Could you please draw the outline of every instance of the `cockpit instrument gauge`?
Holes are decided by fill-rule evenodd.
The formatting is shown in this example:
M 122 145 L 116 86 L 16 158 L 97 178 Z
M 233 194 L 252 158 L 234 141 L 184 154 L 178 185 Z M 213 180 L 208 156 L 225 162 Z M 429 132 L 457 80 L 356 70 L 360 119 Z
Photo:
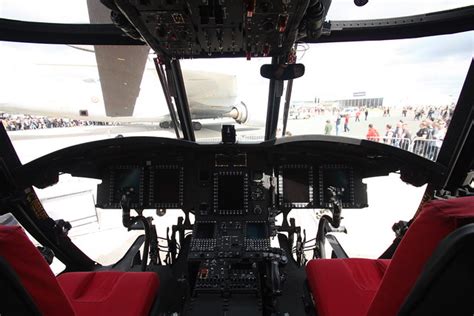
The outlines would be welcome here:
M 99 185 L 99 191 L 106 194 L 98 194 L 97 202 L 98 206 L 106 208 L 120 208 L 121 206 L 122 196 L 127 195 L 129 202 L 129 207 L 134 208 L 138 208 L 143 207 L 143 196 L 144 168 L 136 165 L 125 165 L 121 166 L 114 166 L 108 170 L 108 177 L 105 177 L 103 183 Z M 102 191 L 108 187 L 108 192 L 102 192 Z
M 215 213 L 223 215 L 237 215 L 246 214 L 248 211 L 248 174 L 241 171 L 222 171 L 214 174 L 214 207 Z
M 313 199 L 313 171 L 312 167 L 304 164 L 295 164 L 291 165 L 284 165 L 279 167 L 278 186 L 279 198 L 280 206 L 287 208 L 307 208 Z
M 183 179 L 184 173 L 182 167 L 177 165 L 157 165 L 150 168 L 149 187 L 149 205 L 154 207 L 163 208 L 180 208 L 183 204 Z
M 348 208 L 361 208 L 367 206 L 367 193 L 366 185 L 363 183 L 361 178 L 355 174 L 353 167 L 343 164 L 326 164 L 319 167 L 318 183 L 319 201 L 319 207 L 330 207 L 330 195 L 328 189 L 329 187 L 333 187 L 339 192 L 343 207 Z

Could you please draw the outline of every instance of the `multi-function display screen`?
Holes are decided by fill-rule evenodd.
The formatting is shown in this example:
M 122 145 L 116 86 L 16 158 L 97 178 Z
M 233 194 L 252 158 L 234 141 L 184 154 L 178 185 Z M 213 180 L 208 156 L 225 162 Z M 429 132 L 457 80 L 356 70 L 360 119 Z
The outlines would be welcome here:
M 218 210 L 244 210 L 244 176 L 240 174 L 234 175 L 218 175 L 218 186 L 217 190 L 218 196 Z
M 159 206 L 166 206 L 173 205 L 177 206 L 181 204 L 180 197 L 180 190 L 183 190 L 180 187 L 180 180 L 181 176 L 180 173 L 180 169 L 160 169 L 158 168 L 153 170 L 153 175 L 154 179 L 152 189 L 152 193 L 153 199 L 152 204 Z
M 114 195 L 113 199 L 115 203 L 120 203 L 122 198 L 123 194 L 129 193 L 130 201 L 132 203 L 139 203 L 139 195 L 141 175 L 141 168 L 121 168 L 112 170 L 113 175 L 114 191 Z
M 309 184 L 308 169 L 283 169 L 283 196 L 284 202 L 301 203 L 308 203 L 310 198 L 309 189 Z
M 195 234 L 194 238 L 201 239 L 205 239 L 214 238 L 215 224 L 216 223 L 197 223 L 196 226 Z
M 323 193 L 324 199 L 324 203 L 330 203 L 330 196 L 327 190 L 328 187 L 333 187 L 342 191 L 342 195 L 341 195 L 343 203 L 352 203 L 351 180 L 352 182 L 351 170 L 346 168 L 347 169 L 323 169 L 322 172 L 323 179 L 322 181 L 326 189 Z
M 266 227 L 265 223 L 247 223 L 246 226 L 246 238 L 249 239 L 263 239 L 267 238 L 266 233 Z
M 313 197 L 312 178 L 312 169 L 310 166 L 302 165 L 289 165 L 279 167 L 279 184 L 278 188 L 280 205 L 289 208 L 307 208 L 312 202 Z

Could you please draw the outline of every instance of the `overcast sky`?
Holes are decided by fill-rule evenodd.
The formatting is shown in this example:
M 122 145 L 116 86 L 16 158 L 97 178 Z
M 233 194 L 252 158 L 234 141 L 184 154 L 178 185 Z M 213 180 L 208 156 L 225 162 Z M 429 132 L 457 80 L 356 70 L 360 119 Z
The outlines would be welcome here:
M 369 0 L 368 4 L 362 7 L 355 6 L 353 0 L 332 0 L 331 8 L 327 18 L 331 20 L 343 20 L 364 19 L 385 18 L 419 14 L 436 11 L 451 9 L 459 7 L 473 5 L 473 0 Z M 65 23 L 89 23 L 86 0 L 31 0 L 27 1 L 9 0 L 0 0 L 0 17 L 33 21 Z
M 407 40 L 349 43 L 322 44 L 300 47 L 299 61 L 306 65 L 306 75 L 302 78 L 295 80 L 293 100 L 336 99 L 351 97 L 354 92 L 366 92 L 368 97 L 385 97 L 386 104 L 435 104 L 456 102 L 474 51 L 474 32 Z M 92 67 L 83 69 L 76 67 L 50 69 L 37 65 L 52 64 L 92 65 L 96 63 L 93 54 L 76 50 L 66 46 L 7 43 L 0 43 L 0 66 L 2 70 L 2 86 L 11 86 L 10 91 L 18 95 L 25 89 L 25 82 L 29 82 L 29 95 L 36 93 L 38 97 L 42 97 L 41 91 L 46 91 L 41 85 L 55 86 L 56 93 L 48 97 L 64 98 L 69 94 L 68 89 L 88 89 L 88 93 L 96 93 L 97 89 L 89 89 L 84 82 L 90 79 L 98 80 L 97 70 Z M 352 0 L 333 0 L 328 18 L 333 20 L 346 19 L 362 19 L 401 16 L 446 9 L 472 4 L 472 0 L 427 0 L 423 1 L 407 0 L 370 0 L 365 7 L 359 8 L 354 5 Z M 240 98 L 248 103 L 261 104 L 261 111 L 265 111 L 268 86 L 268 81 L 259 76 L 259 66 L 269 59 L 237 60 L 194 60 L 182 61 L 183 69 L 223 72 L 238 76 Z M 88 23 L 86 0 L 61 0 L 27 1 L 0 0 L 0 17 L 39 21 Z M 142 92 L 158 85 L 158 79 L 143 80 Z M 139 104 L 138 109 L 145 107 Z M 47 10 L 48 6 L 55 9 Z

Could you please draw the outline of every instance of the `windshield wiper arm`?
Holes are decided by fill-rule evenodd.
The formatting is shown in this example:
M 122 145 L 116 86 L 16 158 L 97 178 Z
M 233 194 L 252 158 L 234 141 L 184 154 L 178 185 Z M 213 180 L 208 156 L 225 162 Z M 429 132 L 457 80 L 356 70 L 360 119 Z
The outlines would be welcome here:
M 287 84 L 286 91 L 284 108 L 283 119 L 282 135 L 280 136 L 284 137 L 286 133 L 286 129 L 287 125 L 289 108 L 291 98 L 293 83 L 293 79 L 290 79 Z

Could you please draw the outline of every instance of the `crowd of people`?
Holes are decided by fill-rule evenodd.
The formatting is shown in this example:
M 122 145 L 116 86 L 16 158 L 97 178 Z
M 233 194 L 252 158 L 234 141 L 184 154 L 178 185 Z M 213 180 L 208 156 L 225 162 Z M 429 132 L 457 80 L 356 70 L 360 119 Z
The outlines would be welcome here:
M 387 123 L 382 131 L 377 130 L 373 123 L 369 123 L 367 132 L 365 136 L 367 140 L 381 142 L 413 152 L 429 159 L 436 160 L 438 154 L 445 136 L 448 125 L 454 112 L 454 106 L 443 106 L 441 107 L 427 106 L 425 107 L 403 107 L 401 111 L 402 113 L 402 119 L 395 123 Z M 333 123 L 335 126 L 335 135 L 339 135 L 341 131 L 345 133 L 350 131 L 349 124 L 351 117 L 348 113 L 343 115 L 337 113 L 335 121 L 327 120 L 324 129 L 326 135 L 333 135 Z M 365 121 L 371 122 L 368 118 L 369 108 L 359 108 L 353 116 L 355 117 L 354 122 L 360 122 L 360 118 L 363 114 Z M 419 120 L 420 124 L 417 130 L 410 130 L 410 126 L 407 122 L 409 112 L 413 112 L 413 120 Z M 391 117 L 389 107 L 383 107 L 383 117 Z
M 342 123 L 343 125 L 343 132 L 350 132 L 349 124 L 351 115 L 347 113 L 342 115 L 340 111 L 339 112 L 335 112 L 336 117 L 335 124 L 335 132 L 336 136 L 338 136 L 340 131 L 340 127 Z M 355 117 L 355 122 L 360 122 L 360 118 L 363 112 L 364 116 L 366 122 L 367 121 L 369 112 L 369 108 L 365 107 L 360 107 L 362 108 L 359 108 L 353 113 Z M 326 121 L 325 130 L 325 134 L 327 135 L 331 135 L 332 133 L 332 122 L 329 120 Z
M 0 113 L 0 119 L 4 127 L 8 131 L 31 130 L 37 129 L 56 128 L 60 128 L 80 126 L 101 125 L 105 125 L 108 123 L 94 121 L 82 120 L 76 120 L 60 118 L 54 118 L 42 116 L 22 115 L 13 115 L 4 113 Z
M 447 128 L 454 112 L 454 107 L 420 107 L 415 109 L 407 107 L 402 108 L 402 116 L 407 118 L 407 111 L 414 111 L 414 120 L 420 120 L 419 128 L 414 134 L 409 128 L 408 124 L 402 120 L 398 121 L 394 127 L 392 124 L 386 124 L 384 133 L 382 135 L 376 130 L 372 124 L 369 124 L 366 139 L 381 142 L 397 147 L 408 150 L 432 160 L 436 160 L 443 141 L 446 134 Z
M 404 117 L 406 117 L 408 110 L 412 110 L 414 114 L 414 120 L 422 120 L 425 115 L 427 119 L 429 119 L 433 121 L 438 120 L 442 120 L 448 123 L 449 125 L 449 121 L 452 116 L 454 112 L 454 106 L 440 106 L 436 107 L 432 106 L 421 106 L 416 108 L 410 107 L 404 107 L 402 111 Z

